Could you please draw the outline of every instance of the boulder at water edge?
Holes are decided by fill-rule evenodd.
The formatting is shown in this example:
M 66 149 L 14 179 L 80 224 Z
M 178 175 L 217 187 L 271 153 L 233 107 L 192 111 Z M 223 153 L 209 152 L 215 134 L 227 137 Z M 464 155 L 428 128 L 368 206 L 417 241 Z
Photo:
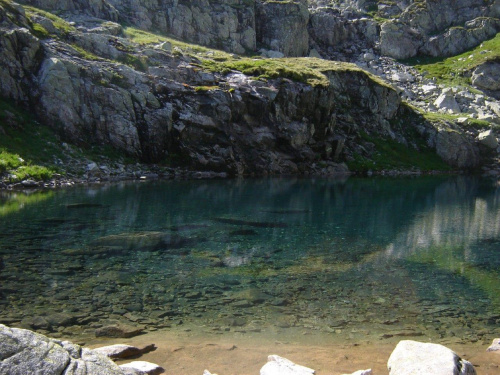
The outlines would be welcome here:
M 25 375 L 29 374 L 46 375 L 62 374 L 67 375 L 156 375 L 164 372 L 163 368 L 155 364 L 142 361 L 137 361 L 120 366 L 114 363 L 111 359 L 95 350 L 84 348 L 70 342 L 52 339 L 40 334 L 24 329 L 12 328 L 0 324 L 0 375 L 6 374 L 11 375 Z M 134 348 L 142 353 L 154 350 L 154 345 L 149 345 L 141 349 Z M 129 352 L 133 347 L 128 347 Z
M 460 358 L 456 353 L 442 345 L 429 343 L 425 343 L 408 340 L 404 340 L 399 342 L 388 360 L 388 368 L 391 375 L 476 375 L 473 365 L 469 362 Z
M 33 374 L 36 370 L 36 375 L 51 375 L 56 374 L 77 375 L 122 375 L 123 371 L 113 362 L 108 358 L 89 349 L 84 348 L 66 341 L 51 339 L 43 335 L 24 329 L 11 328 L 0 324 L 0 374 L 19 375 Z
M 500 353 L 500 338 L 495 338 L 490 346 L 487 350 L 489 352 L 496 351 Z
M 268 358 L 268 362 L 262 367 L 260 371 L 260 375 L 310 375 L 315 374 L 315 370 L 296 364 L 289 360 L 281 357 L 277 355 L 269 355 Z

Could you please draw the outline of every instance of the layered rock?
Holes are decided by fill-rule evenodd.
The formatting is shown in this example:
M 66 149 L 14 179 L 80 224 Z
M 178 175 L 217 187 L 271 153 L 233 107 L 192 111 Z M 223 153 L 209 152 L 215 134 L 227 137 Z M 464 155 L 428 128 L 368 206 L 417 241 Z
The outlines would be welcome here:
M 297 0 L 293 1 L 282 2 L 272 1 L 257 2 L 257 20 L 256 24 L 257 30 L 257 40 L 262 46 L 267 46 L 272 50 L 281 52 L 286 56 L 305 56 L 309 50 L 309 37 L 307 29 L 307 25 L 309 21 L 309 13 L 306 0 Z
M 390 20 L 382 24 L 380 38 L 381 53 L 399 59 L 403 59 L 415 56 L 419 54 L 425 54 L 433 56 L 450 56 L 460 53 L 477 45 L 482 41 L 492 37 L 500 30 L 500 7 L 498 1 L 486 2 L 479 0 L 464 0 L 451 2 L 443 0 L 425 2 L 413 1 L 394 20 Z
M 20 11 L 9 11 L 16 14 L 16 24 L 5 18 L 10 30 L 0 32 L 0 44 L 5 47 L 5 58 L 0 62 L 1 96 L 32 105 L 40 119 L 54 127 L 68 140 L 81 145 L 106 144 L 148 162 L 155 162 L 174 154 L 193 168 L 233 174 L 264 173 L 308 173 L 318 161 L 337 163 L 352 160 L 356 155 L 371 156 L 371 148 L 359 147 L 364 141 L 360 134 L 392 139 L 407 145 L 414 145 L 412 122 L 419 120 L 413 111 L 402 108 L 399 95 L 392 87 L 350 64 L 326 63 L 317 59 L 288 59 L 280 77 L 263 80 L 225 69 L 211 72 L 203 69 L 202 60 L 170 46 L 141 46 L 116 35 L 117 25 L 109 22 L 90 27 L 84 18 L 79 18 L 86 26 L 79 26 L 68 35 L 55 39 L 39 39 L 24 26 L 30 24 Z M 460 167 L 474 167 L 478 162 L 478 157 L 462 164 L 462 156 L 443 156 L 450 164 Z M 280 4 L 278 14 L 286 17 L 288 7 L 304 7 L 302 3 Z M 473 144 L 464 135 L 464 155 L 474 155 Z M 305 82 L 310 67 L 321 77 L 316 83 Z M 427 123 L 428 132 L 437 140 L 435 127 Z M 296 54 L 305 52 L 306 45 L 299 43 L 300 50 L 284 52 Z M 454 144 L 447 141 L 429 142 L 432 146 Z M 440 156 L 452 153 L 451 147 L 439 147 L 447 151 Z M 278 5 L 271 3 L 265 9 L 277 9 Z M 332 164 L 332 173 L 340 169 Z

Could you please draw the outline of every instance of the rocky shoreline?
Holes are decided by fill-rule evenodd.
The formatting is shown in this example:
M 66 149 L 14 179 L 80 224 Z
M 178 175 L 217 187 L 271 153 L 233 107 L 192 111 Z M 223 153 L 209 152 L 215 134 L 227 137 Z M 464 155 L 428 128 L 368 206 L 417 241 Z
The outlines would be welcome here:
M 40 334 L 25 329 L 11 328 L 0 324 L 0 374 L 19 375 L 30 373 L 35 367 L 40 375 L 72 374 L 85 375 L 156 375 L 165 372 L 165 368 L 146 361 L 135 361 L 117 366 L 113 361 L 131 358 L 136 359 L 158 348 L 153 344 L 140 348 L 126 344 L 117 344 L 91 349 L 85 348 L 67 341 L 52 339 Z M 390 375 L 407 375 L 411 374 L 440 375 L 476 375 L 476 370 L 470 362 L 459 357 L 456 353 L 442 345 L 408 340 L 404 340 L 399 342 L 387 361 L 387 366 Z M 260 375 L 307 375 L 316 374 L 315 370 L 295 363 L 277 355 L 270 355 L 267 362 L 260 370 Z M 494 339 L 492 345 L 485 350 L 497 356 L 500 350 L 499 339 Z M 351 375 L 370 375 L 374 374 L 371 369 L 354 371 Z M 214 375 L 209 370 L 205 370 L 202 375 Z M 310 358 L 310 362 L 314 362 L 314 358 Z

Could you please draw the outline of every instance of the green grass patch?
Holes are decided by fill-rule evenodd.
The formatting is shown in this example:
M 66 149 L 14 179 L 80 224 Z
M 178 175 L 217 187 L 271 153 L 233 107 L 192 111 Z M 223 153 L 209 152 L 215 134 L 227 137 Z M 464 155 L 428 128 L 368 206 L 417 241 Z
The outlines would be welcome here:
M 59 159 L 64 157 L 61 150 L 60 143 L 53 131 L 46 127 L 37 124 L 29 113 L 16 107 L 11 103 L 5 100 L 0 100 L 0 121 L 2 134 L 0 137 L 0 174 L 11 174 L 17 176 L 12 178 L 13 182 L 29 178 L 40 180 L 50 179 L 57 169 L 52 166 L 56 158 Z
M 458 118 L 464 117 L 464 115 L 456 114 L 458 115 L 450 114 L 446 114 L 434 112 L 426 112 L 420 111 L 420 112 L 426 120 L 433 122 L 456 122 Z M 492 128 L 495 129 L 500 129 L 500 125 L 495 124 L 488 121 L 471 118 L 468 118 L 467 124 L 459 125 L 463 128 L 471 128 L 479 130 L 484 130 Z
M 6 172 L 6 171 L 18 168 L 19 167 L 24 163 L 24 161 L 20 156 L 16 154 L 10 153 L 4 150 L 0 150 L 0 173 Z
M 126 37 L 137 44 L 145 45 L 158 44 L 162 42 L 170 42 L 173 48 L 177 47 L 187 54 L 192 55 L 198 58 L 208 58 L 223 61 L 236 58 L 232 54 L 219 50 L 181 41 L 175 38 L 160 34 L 146 31 L 130 26 L 123 26 L 123 30 Z
M 369 158 L 359 155 L 354 155 L 354 160 L 346 163 L 351 171 L 362 172 L 388 170 L 412 170 L 416 169 L 422 171 L 447 171 L 451 169 L 433 150 L 422 143 L 419 145 L 420 151 L 404 145 L 393 140 L 372 136 L 361 132 L 360 137 L 365 141 L 373 143 L 376 151 Z
M 146 58 L 142 56 L 137 56 L 133 54 L 127 53 L 123 55 L 121 55 L 118 59 L 118 61 L 135 69 L 142 72 L 146 72 L 148 69 L 148 65 L 147 58 Z
M 196 92 L 204 92 L 216 90 L 220 89 L 219 86 L 196 86 L 195 89 Z
M 32 33 L 40 39 L 45 39 L 49 38 L 50 34 L 42 25 L 37 23 L 33 23 L 32 26 Z
M 9 178 L 10 182 L 18 182 L 29 179 L 38 180 L 36 181 L 44 180 L 42 181 L 49 180 L 54 175 L 55 171 L 48 167 L 37 165 L 24 165 L 9 171 L 11 177 Z
M 86 60 L 93 61 L 101 60 L 103 59 L 94 54 L 75 44 L 70 44 L 73 49 L 84 59 Z
M 204 68 L 213 72 L 218 72 L 225 74 L 233 70 L 239 71 L 246 75 L 253 76 L 263 79 L 278 78 L 285 78 L 315 86 L 329 87 L 330 82 L 327 76 L 327 72 L 342 71 L 350 71 L 359 72 L 368 75 L 371 79 L 386 87 L 387 83 L 373 76 L 352 64 L 325 60 L 316 58 L 286 58 L 274 59 L 252 58 L 244 58 L 237 60 L 231 60 L 220 62 L 212 60 L 206 60 L 202 62 Z
M 326 73 L 330 71 L 350 70 L 365 73 L 374 81 L 383 86 L 389 86 L 386 82 L 349 63 L 337 62 L 314 58 L 295 58 L 267 59 L 259 56 L 253 57 L 242 57 L 222 51 L 194 44 L 186 43 L 170 37 L 145 31 L 129 26 L 123 26 L 125 36 L 135 43 L 146 45 L 168 42 L 172 45 L 173 54 L 179 53 L 176 47 L 189 56 L 194 57 L 200 61 L 199 67 L 209 71 L 226 74 L 233 70 L 239 71 L 247 75 L 253 76 L 264 79 L 277 78 L 286 78 L 296 81 L 306 83 L 312 86 L 329 86 L 329 80 Z
M 403 63 L 414 66 L 421 73 L 425 73 L 427 78 L 436 78 L 437 82 L 453 85 L 470 85 L 470 71 L 479 65 L 488 61 L 500 60 L 500 32 L 496 36 L 473 49 L 456 56 L 446 58 L 438 57 L 417 57 L 403 61 Z
M 47 11 L 43 10 L 30 6 L 24 5 L 24 8 L 30 21 L 33 15 L 37 15 L 48 19 L 52 22 L 53 26 L 57 29 L 60 34 L 66 35 L 72 32 L 76 29 L 68 23 L 68 22 L 54 14 Z M 33 28 L 35 27 L 36 23 L 33 23 Z

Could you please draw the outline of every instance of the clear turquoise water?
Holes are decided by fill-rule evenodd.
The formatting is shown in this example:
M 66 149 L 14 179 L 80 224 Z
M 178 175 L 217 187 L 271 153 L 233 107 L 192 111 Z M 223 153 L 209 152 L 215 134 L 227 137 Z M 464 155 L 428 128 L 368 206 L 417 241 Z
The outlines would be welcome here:
M 31 328 L 58 336 L 91 334 L 100 326 L 118 322 L 133 325 L 144 325 L 148 330 L 196 327 L 214 333 L 299 330 L 303 333 L 320 333 L 341 339 L 421 337 L 436 339 L 452 337 L 459 341 L 487 340 L 500 333 L 500 187 L 496 182 L 467 177 L 422 177 L 418 178 L 326 179 L 303 179 L 281 178 L 211 181 L 172 181 L 122 184 L 36 193 L 1 193 L 0 198 L 0 323 Z

